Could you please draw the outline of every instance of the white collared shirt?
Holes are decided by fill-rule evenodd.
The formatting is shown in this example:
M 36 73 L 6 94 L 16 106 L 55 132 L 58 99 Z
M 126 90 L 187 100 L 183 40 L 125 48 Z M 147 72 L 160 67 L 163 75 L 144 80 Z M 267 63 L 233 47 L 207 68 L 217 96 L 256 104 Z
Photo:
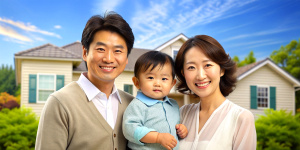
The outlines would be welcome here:
M 85 75 L 88 73 L 82 73 L 80 77 L 77 82 L 81 88 L 82 88 L 86 95 L 89 101 L 92 101 L 100 113 L 103 117 L 113 129 L 116 122 L 118 111 L 118 103 L 122 103 L 121 100 L 119 93 L 115 85 L 114 84 L 112 92 L 110 95 L 108 99 L 107 100 L 106 94 L 100 91 L 94 84 L 89 81 Z

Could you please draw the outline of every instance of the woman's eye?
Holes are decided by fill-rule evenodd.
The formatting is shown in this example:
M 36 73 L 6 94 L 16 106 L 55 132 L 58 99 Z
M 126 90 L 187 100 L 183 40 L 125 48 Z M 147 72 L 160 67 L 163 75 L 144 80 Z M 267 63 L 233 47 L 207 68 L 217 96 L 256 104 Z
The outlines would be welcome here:
M 190 66 L 187 68 L 188 70 L 195 69 L 195 67 L 194 66 Z
M 205 67 L 211 67 L 213 65 L 209 64 L 206 64 Z

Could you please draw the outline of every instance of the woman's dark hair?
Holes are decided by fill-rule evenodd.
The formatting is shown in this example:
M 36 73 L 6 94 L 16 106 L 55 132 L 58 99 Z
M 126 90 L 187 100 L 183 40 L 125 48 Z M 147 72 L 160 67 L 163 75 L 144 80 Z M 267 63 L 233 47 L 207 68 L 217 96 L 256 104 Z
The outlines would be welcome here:
M 138 78 L 141 72 L 145 72 L 147 70 L 151 67 L 151 72 L 155 67 L 160 66 L 158 67 L 163 67 L 166 63 L 170 63 L 172 68 L 172 74 L 173 80 L 175 77 L 175 71 L 174 67 L 175 65 L 173 59 L 168 55 L 164 53 L 157 51 L 150 51 L 146 53 L 145 53 L 139 57 L 135 64 L 134 69 L 134 76 Z
M 108 12 L 103 17 L 99 15 L 93 16 L 88 20 L 82 34 L 82 38 L 81 41 L 82 45 L 86 48 L 87 52 L 89 52 L 89 47 L 92 41 L 93 41 L 94 35 L 97 31 L 104 30 L 115 32 L 122 36 L 126 43 L 128 52 L 127 54 L 127 58 L 130 53 L 134 43 L 134 36 L 131 28 L 127 22 L 118 14 L 114 12 Z
M 185 56 L 188 50 L 189 50 L 193 47 L 196 47 L 200 49 L 205 55 L 206 56 L 210 58 L 211 60 L 219 65 L 221 69 L 224 69 L 224 75 L 221 77 L 220 82 L 220 90 L 223 95 L 223 96 L 227 96 L 234 90 L 235 86 L 237 80 L 235 75 L 236 69 L 236 63 L 231 59 L 230 55 L 225 53 L 225 51 L 219 42 L 213 38 L 209 36 L 205 35 L 198 35 L 192 38 L 191 38 L 184 43 L 181 47 L 176 57 L 175 62 L 175 70 L 177 77 L 180 82 L 177 87 L 177 90 L 182 93 L 187 94 L 191 94 L 192 92 L 188 87 L 186 83 L 186 81 L 182 73 L 184 71 L 183 68 L 185 60 Z

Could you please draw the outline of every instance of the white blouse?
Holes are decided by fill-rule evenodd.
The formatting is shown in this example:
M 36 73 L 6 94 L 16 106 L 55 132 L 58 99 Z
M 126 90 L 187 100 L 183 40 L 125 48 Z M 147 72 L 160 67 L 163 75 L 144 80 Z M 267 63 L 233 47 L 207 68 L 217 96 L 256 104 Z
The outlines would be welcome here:
M 250 111 L 239 106 L 226 99 L 212 114 L 202 128 L 198 134 L 199 124 L 199 114 L 200 102 L 196 104 L 191 104 L 181 107 L 180 111 L 181 119 L 181 123 L 185 125 L 188 130 L 188 134 L 186 138 L 180 140 L 179 150 L 256 150 L 256 133 L 254 120 L 254 116 Z

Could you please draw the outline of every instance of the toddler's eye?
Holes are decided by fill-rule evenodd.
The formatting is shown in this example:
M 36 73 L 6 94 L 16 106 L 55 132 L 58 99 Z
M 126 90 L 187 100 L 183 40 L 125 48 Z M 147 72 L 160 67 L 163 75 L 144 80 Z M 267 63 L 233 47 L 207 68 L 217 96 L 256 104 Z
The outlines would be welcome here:
M 153 77 L 149 77 L 146 79 L 155 79 Z
M 168 78 L 162 78 L 163 82 L 165 80 L 168 80 Z

